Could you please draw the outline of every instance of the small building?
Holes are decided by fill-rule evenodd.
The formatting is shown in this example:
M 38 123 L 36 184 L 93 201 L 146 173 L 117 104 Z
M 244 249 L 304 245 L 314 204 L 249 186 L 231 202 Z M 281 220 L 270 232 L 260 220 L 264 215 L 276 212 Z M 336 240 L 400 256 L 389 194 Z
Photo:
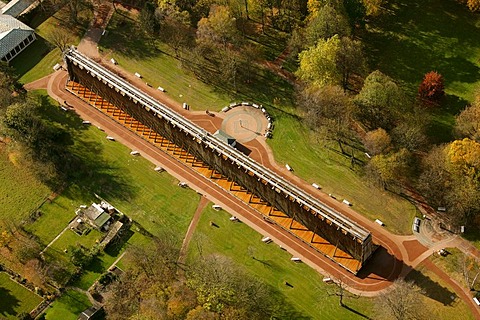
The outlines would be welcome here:
M 36 37 L 33 29 L 11 16 L 2 14 L 0 17 L 0 60 L 8 62 L 14 58 L 35 40 Z
M 99 319 L 102 317 L 102 313 L 104 315 L 103 307 L 98 308 L 98 307 L 93 306 L 85 310 L 78 316 L 77 320 L 88 320 Z
M 229 135 L 225 132 L 221 130 L 217 130 L 213 135 L 214 137 L 223 142 L 231 146 L 231 147 L 235 147 L 236 143 L 236 139 Z
M 98 229 L 100 229 L 104 228 L 107 223 L 111 218 L 111 217 L 104 209 L 101 205 L 94 203 L 91 206 L 86 209 L 82 210 L 84 215 L 92 226 Z

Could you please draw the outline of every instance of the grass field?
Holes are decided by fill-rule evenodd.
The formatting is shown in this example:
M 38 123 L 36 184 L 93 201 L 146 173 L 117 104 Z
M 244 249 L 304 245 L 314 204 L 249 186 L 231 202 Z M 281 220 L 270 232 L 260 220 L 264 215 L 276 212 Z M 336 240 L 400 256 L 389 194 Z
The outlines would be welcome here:
M 140 244 L 149 241 L 149 237 L 161 234 L 168 229 L 182 240 L 198 203 L 200 196 L 191 190 L 177 187 L 178 181 L 166 173 L 159 173 L 153 170 L 155 166 L 143 158 L 129 155 L 131 150 L 119 143 L 107 140 L 106 134 L 95 127 L 83 125 L 81 119 L 72 113 L 63 113 L 52 99 L 45 97 L 45 91 L 36 92 L 45 99 L 45 112 L 49 118 L 58 122 L 70 133 L 73 141 L 70 151 L 84 160 L 86 167 L 78 168 L 79 172 L 65 189 L 52 201 L 44 204 L 39 210 L 43 213 L 34 223 L 27 225 L 26 229 L 34 234 L 45 246 L 61 232 L 75 216 L 75 211 L 82 204 L 90 205 L 94 201 L 98 201 L 93 194 L 97 194 L 105 199 L 137 223 L 132 230 L 134 234 L 128 240 L 128 244 Z M 85 236 L 79 236 L 68 229 L 46 252 L 54 259 L 62 259 L 74 271 L 63 249 L 80 244 L 90 249 L 102 235 L 94 230 Z M 100 255 L 75 284 L 84 289 L 88 288 L 113 262 L 124 249 L 120 248 Z M 141 229 L 146 230 L 146 236 L 139 233 Z
M 8 146 L 0 143 L 0 209 L 0 219 L 5 219 L 17 223 L 24 219 L 41 204 L 44 199 L 48 196 L 50 192 L 49 188 L 42 184 L 31 170 L 27 168 L 20 154 L 12 150 L 9 151 Z
M 109 34 L 101 40 L 101 47 L 106 57 L 114 57 L 127 72 L 139 72 L 147 82 L 155 86 L 161 85 L 174 100 L 191 104 L 193 109 L 202 109 L 219 110 L 225 105 L 235 100 L 239 101 L 243 99 L 263 103 L 274 117 L 275 127 L 273 139 L 268 141 L 278 162 L 291 164 L 299 176 L 309 181 L 324 185 L 324 192 L 336 194 L 340 198 L 346 198 L 354 204 L 354 209 L 372 219 L 381 219 L 391 231 L 402 234 L 411 234 L 410 224 L 416 212 L 415 207 L 405 200 L 370 185 L 361 177 L 360 170 L 354 171 L 349 169 L 350 161 L 332 151 L 327 150 L 311 136 L 309 131 L 304 125 L 301 118 L 297 116 L 293 101 L 293 90 L 290 85 L 267 72 L 261 86 L 255 85 L 233 95 L 207 86 L 181 68 L 180 62 L 171 56 L 159 51 L 149 42 L 142 42 L 140 37 L 129 46 L 125 46 L 125 39 L 134 27 L 133 21 L 118 14 L 114 15 L 108 28 Z M 167 50 L 164 46 L 156 44 L 161 48 Z M 372 197 L 372 194 L 383 196 Z
M 464 301 L 458 298 L 451 288 L 446 286 L 446 284 L 432 272 L 421 266 L 410 273 L 406 278 L 407 281 L 414 281 L 418 287 L 422 289 L 424 293 L 422 297 L 423 306 L 427 309 L 430 319 L 460 320 L 475 319 L 470 310 Z M 454 298 L 452 301 L 452 295 Z
M 362 319 L 361 314 L 372 317 L 372 300 L 364 297 L 357 298 L 349 297 L 345 299 L 346 305 L 356 312 L 340 307 L 338 297 L 328 295 L 327 290 L 333 291 L 332 285 L 323 284 L 321 275 L 303 263 L 293 263 L 290 259 L 292 255 L 281 249 L 274 243 L 266 244 L 261 241 L 262 235 L 242 223 L 234 223 L 229 220 L 230 215 L 223 211 L 214 211 L 210 204 L 203 212 L 189 249 L 189 259 L 197 255 L 200 247 L 203 255 L 218 253 L 230 258 L 249 273 L 268 285 L 276 292 L 285 299 L 286 308 L 293 310 L 290 319 Z M 210 226 L 210 221 L 214 222 L 219 228 Z M 293 288 L 285 286 L 285 281 L 293 285 Z
M 468 102 L 472 100 L 474 88 L 480 86 L 480 43 L 478 36 L 480 32 L 480 15 L 469 12 L 465 5 L 453 0 L 438 1 L 432 0 L 427 0 L 420 3 L 414 0 L 400 0 L 387 3 L 386 12 L 381 16 L 370 21 L 367 25 L 366 33 L 362 37 L 370 62 L 371 69 L 378 69 L 390 76 L 402 82 L 410 95 L 414 96 L 424 74 L 430 71 L 435 70 L 444 76 L 446 97 L 442 104 L 441 109 L 434 113 L 434 118 L 430 127 L 430 134 L 436 142 L 448 141 L 452 137 L 451 130 L 454 123 L 453 116 L 465 107 Z
M 45 320 L 56 320 L 60 319 L 65 320 L 76 320 L 81 312 L 92 306 L 87 297 L 83 293 L 72 290 L 67 290 L 61 297 L 53 302 L 47 309 L 45 313 Z
M 3 272 L 0 272 L 0 317 L 3 319 L 17 319 L 17 315 L 24 312 L 29 312 L 35 308 L 42 300 L 42 298 L 20 285 L 10 279 L 9 275 Z

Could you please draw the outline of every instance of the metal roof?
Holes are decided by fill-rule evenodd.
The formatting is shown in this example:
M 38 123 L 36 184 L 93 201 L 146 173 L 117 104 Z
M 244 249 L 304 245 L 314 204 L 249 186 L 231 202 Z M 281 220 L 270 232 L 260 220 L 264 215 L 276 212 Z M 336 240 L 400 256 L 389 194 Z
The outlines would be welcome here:
M 31 5 L 35 1 L 33 0 L 12 0 L 6 5 L 1 9 L 1 13 L 15 17 L 17 17 Z
M 22 42 L 30 35 L 34 33 L 34 30 L 18 20 L 11 16 L 7 15 L 0 15 L 0 59 Z

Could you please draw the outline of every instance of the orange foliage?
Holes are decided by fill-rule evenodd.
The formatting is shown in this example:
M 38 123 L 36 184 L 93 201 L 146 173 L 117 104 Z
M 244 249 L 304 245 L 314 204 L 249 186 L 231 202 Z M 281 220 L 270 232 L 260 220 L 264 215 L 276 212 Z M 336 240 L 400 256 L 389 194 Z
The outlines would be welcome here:
M 423 102 L 430 103 L 438 103 L 440 99 L 444 96 L 444 83 L 443 76 L 433 70 L 425 75 L 423 80 L 419 87 L 418 92 L 418 96 Z

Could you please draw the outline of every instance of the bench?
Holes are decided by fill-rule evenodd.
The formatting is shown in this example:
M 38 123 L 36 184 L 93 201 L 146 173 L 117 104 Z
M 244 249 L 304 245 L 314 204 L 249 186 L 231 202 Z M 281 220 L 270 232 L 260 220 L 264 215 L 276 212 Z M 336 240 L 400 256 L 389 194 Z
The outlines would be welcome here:
M 293 171 L 293 170 L 287 163 L 285 166 L 288 171 Z
M 376 218 L 375 223 L 376 223 L 380 225 L 380 226 L 384 226 L 384 224 L 381 220 L 377 219 Z
M 212 208 L 217 211 L 219 211 L 223 208 L 219 205 L 212 205 Z
M 312 183 L 312 186 L 316 189 L 321 189 L 321 188 L 318 184 L 314 183 Z
M 346 206 L 351 206 L 351 204 L 348 200 L 344 199 L 342 202 L 342 203 L 348 205 Z
M 290 260 L 294 262 L 301 262 L 301 258 L 296 257 L 292 257 Z
M 139 78 L 143 78 L 142 77 L 137 71 L 134 75 Z
M 265 243 L 269 243 L 272 242 L 271 238 L 267 236 L 264 237 L 260 240 Z

